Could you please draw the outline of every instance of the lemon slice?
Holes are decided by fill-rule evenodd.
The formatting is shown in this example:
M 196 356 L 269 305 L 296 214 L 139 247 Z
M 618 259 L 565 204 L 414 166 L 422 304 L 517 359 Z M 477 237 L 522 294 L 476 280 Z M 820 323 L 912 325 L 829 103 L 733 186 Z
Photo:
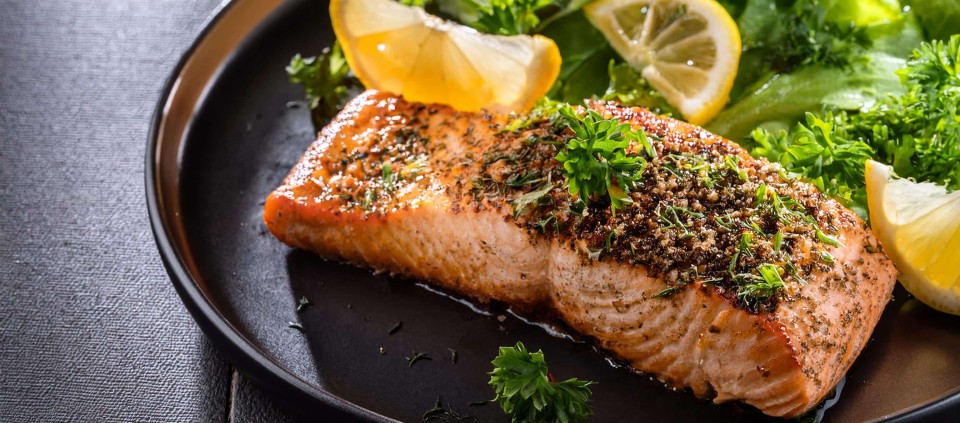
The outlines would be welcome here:
M 901 273 L 899 280 L 904 287 L 922 302 L 940 311 L 960 315 L 960 191 L 948 193 L 944 187 L 929 183 L 918 183 L 903 179 L 893 179 L 890 167 L 873 161 L 867 161 L 865 173 L 871 224 L 881 243 Z
M 552 86 L 559 73 L 561 59 L 556 44 L 550 39 L 540 36 L 500 36 L 483 34 L 471 28 L 453 23 L 428 14 L 421 8 L 402 5 L 392 0 L 331 0 L 330 13 L 335 33 L 343 48 L 344 56 L 351 68 L 366 87 L 398 94 L 411 101 L 447 104 L 464 111 L 503 107 L 509 110 L 520 111 L 531 108 Z
M 727 102 L 737 73 L 741 50 L 741 38 L 736 24 L 723 7 L 713 0 L 599 0 L 583 7 L 590 22 L 602 32 L 610 43 L 626 62 L 640 70 L 643 77 L 655 88 L 691 123 L 701 125 L 715 117 Z

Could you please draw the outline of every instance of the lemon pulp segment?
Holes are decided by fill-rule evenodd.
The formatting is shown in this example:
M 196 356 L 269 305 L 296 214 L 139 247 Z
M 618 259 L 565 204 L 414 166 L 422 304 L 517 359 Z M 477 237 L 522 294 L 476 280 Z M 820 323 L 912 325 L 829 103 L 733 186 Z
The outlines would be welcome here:
M 929 183 L 918 183 L 893 177 L 891 167 L 868 160 L 866 167 L 868 202 L 872 226 L 882 244 L 901 273 L 899 280 L 906 289 L 923 302 L 939 310 L 954 314 L 960 314 L 960 191 L 949 194 L 944 187 Z

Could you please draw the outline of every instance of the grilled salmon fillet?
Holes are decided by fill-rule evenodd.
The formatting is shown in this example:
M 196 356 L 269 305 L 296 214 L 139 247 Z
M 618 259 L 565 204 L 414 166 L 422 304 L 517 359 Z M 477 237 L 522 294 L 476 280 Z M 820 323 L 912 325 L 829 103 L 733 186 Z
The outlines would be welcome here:
M 461 113 L 444 106 L 412 103 L 385 93 L 368 91 L 352 101 L 320 134 L 283 183 L 266 199 L 264 223 L 279 240 L 298 248 L 423 280 L 482 302 L 498 301 L 522 310 L 546 311 L 635 369 L 716 402 L 743 401 L 772 416 L 796 417 L 816 406 L 835 386 L 867 343 L 895 284 L 895 269 L 864 222 L 851 211 L 765 160 L 752 158 L 736 144 L 691 125 L 636 108 L 595 101 L 587 105 L 605 119 L 618 120 L 647 136 L 631 142 L 625 153 L 645 161 L 639 181 L 627 188 L 625 205 L 614 211 L 608 198 L 581 198 L 566 189 L 564 167 L 555 157 L 575 134 L 547 112 L 519 116 Z

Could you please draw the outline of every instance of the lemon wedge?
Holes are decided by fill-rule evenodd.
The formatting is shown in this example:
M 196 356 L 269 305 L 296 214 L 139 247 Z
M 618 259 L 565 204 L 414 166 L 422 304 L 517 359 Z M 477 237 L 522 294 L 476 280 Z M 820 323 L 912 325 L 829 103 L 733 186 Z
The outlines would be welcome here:
M 960 315 L 960 191 L 948 193 L 944 187 L 929 183 L 918 183 L 903 179 L 893 179 L 890 167 L 873 161 L 867 161 L 865 170 L 869 212 L 872 226 L 882 245 L 901 273 L 899 280 L 906 289 L 922 302 L 940 311 Z
M 411 101 L 446 104 L 463 111 L 504 108 L 511 111 L 528 110 L 548 91 L 558 76 L 561 60 L 558 48 L 552 40 L 541 36 L 502 36 L 483 34 L 471 28 L 453 23 L 431 15 L 420 8 L 402 5 L 392 0 L 331 0 L 330 14 L 334 30 L 350 67 L 366 87 L 398 94 Z
M 727 102 L 737 73 L 741 50 L 741 40 L 737 25 L 723 7 L 713 0 L 598 0 L 584 7 L 585 12 L 591 23 L 603 33 L 614 49 L 656 89 L 692 124 L 703 125 L 716 116 Z

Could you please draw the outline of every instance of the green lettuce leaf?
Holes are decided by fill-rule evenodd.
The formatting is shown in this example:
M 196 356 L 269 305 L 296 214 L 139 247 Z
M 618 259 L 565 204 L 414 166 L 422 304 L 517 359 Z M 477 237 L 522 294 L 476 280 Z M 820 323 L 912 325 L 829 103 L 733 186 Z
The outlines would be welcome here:
M 921 31 L 914 15 L 910 13 L 891 12 L 890 2 L 875 0 L 851 6 L 849 1 L 823 2 L 830 7 L 825 16 L 835 16 L 855 22 L 867 23 L 860 34 L 870 39 L 870 47 L 848 49 L 842 62 L 823 60 L 805 64 L 792 71 L 779 73 L 772 69 L 760 74 L 770 62 L 749 51 L 742 56 L 740 71 L 731 97 L 733 101 L 708 125 L 708 129 L 736 141 L 741 141 L 754 129 L 759 127 L 773 130 L 788 129 L 801 120 L 806 112 L 817 112 L 825 109 L 842 110 L 859 110 L 891 95 L 902 93 L 904 89 L 894 72 L 905 65 L 905 60 L 922 40 Z M 750 19 L 759 19 L 759 13 L 745 10 L 740 22 Z M 748 8 L 761 2 L 771 0 L 758 0 L 748 3 Z
M 886 25 L 900 21 L 902 15 L 896 0 L 796 0 L 792 1 L 776 0 L 748 0 L 740 4 L 728 5 L 728 10 L 741 6 L 742 12 L 736 15 L 744 49 L 731 97 L 735 102 L 747 93 L 746 89 L 757 81 L 776 73 L 788 73 L 803 66 L 818 65 L 845 66 L 854 58 L 871 49 L 877 38 L 886 34 L 881 31 L 872 31 L 872 27 Z M 907 49 L 900 53 L 905 56 L 916 44 L 912 43 Z
M 749 94 L 740 101 L 727 107 L 707 126 L 708 130 L 735 141 L 741 141 L 756 128 L 777 129 L 787 129 L 802 118 L 806 112 L 819 111 L 828 108 L 844 110 L 856 110 L 870 106 L 888 95 L 902 93 L 904 89 L 896 72 L 906 64 L 904 59 L 880 53 L 870 53 L 848 67 L 834 67 L 821 65 L 806 67 L 789 74 L 778 74 L 756 84 L 749 89 Z

